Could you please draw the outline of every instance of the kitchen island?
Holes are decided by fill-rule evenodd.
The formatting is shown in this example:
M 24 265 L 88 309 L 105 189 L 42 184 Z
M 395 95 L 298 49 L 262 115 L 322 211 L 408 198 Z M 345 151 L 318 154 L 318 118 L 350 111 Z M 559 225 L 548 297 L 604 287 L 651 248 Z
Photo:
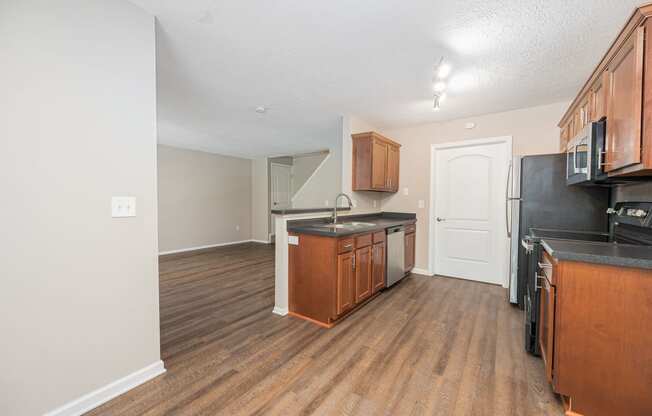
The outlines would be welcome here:
M 288 276 L 289 314 L 329 328 L 379 294 L 381 290 L 406 276 L 414 266 L 414 243 L 416 215 L 400 213 L 380 213 L 372 215 L 353 215 L 339 218 L 338 223 L 333 223 L 326 219 L 296 220 L 288 222 L 289 262 Z M 388 266 L 392 274 L 387 274 Z
M 275 276 L 275 306 L 273 312 L 279 315 L 287 315 L 290 310 L 289 291 L 289 249 L 288 236 L 296 236 L 300 232 L 305 235 L 320 236 L 328 238 L 336 238 L 364 233 L 370 234 L 393 225 L 402 225 L 416 222 L 415 214 L 384 213 L 377 209 L 363 210 L 357 209 L 351 211 L 351 215 L 339 216 L 339 222 L 344 223 L 348 222 L 369 223 L 374 224 L 368 228 L 358 228 L 355 232 L 341 228 L 330 231 L 315 226 L 328 222 L 332 214 L 332 209 L 328 211 L 304 213 L 296 213 L 276 214 L 275 219 L 276 249 Z M 408 265 L 414 265 L 414 230 L 407 237 L 408 251 L 413 254 L 407 261 Z

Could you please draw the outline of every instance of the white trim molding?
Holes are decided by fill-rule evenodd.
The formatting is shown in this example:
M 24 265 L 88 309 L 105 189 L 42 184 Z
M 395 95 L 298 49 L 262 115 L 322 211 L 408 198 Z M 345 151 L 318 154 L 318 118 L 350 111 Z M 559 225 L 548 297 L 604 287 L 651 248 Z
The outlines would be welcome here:
M 159 252 L 159 256 L 173 254 L 188 252 L 200 250 L 205 249 L 227 246 L 252 242 L 268 244 L 270 243 L 268 241 L 249 239 L 244 240 L 236 241 L 231 242 L 219 243 L 201 246 L 192 247 L 188 248 Z
M 163 361 L 160 360 L 152 364 L 95 390 L 43 415 L 46 416 L 76 416 L 81 415 L 138 386 L 166 372 Z
M 434 272 L 433 274 L 430 270 L 418 268 L 413 268 L 411 271 L 412 273 L 420 275 L 430 276 L 434 276 Z
M 286 316 L 288 313 L 288 309 L 286 308 L 282 308 L 275 306 L 273 309 L 272 313 L 278 315 L 282 316 Z

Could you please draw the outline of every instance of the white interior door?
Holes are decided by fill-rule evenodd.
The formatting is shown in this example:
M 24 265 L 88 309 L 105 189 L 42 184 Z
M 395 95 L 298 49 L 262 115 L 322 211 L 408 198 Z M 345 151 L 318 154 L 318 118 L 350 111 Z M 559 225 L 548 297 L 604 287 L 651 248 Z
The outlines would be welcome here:
M 291 208 L 291 183 L 292 177 L 291 170 L 291 166 L 280 164 L 272 163 L 270 167 L 271 198 L 272 210 Z M 272 226 L 271 230 L 273 235 L 275 228 L 275 218 L 272 214 Z
M 434 247 L 434 270 L 435 274 L 503 285 L 507 283 L 509 250 L 506 228 L 505 186 L 511 153 L 511 138 L 502 138 L 471 141 L 448 145 L 433 145 L 433 159 L 434 189 L 432 194 L 434 234 L 431 238 L 431 247 Z

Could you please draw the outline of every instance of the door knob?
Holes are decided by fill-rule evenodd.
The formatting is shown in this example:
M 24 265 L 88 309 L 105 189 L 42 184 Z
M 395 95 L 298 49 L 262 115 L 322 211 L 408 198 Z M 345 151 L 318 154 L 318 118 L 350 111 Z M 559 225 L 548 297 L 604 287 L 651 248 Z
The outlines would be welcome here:
M 445 220 L 444 218 L 436 217 L 436 221 L 439 222 L 445 221 Z

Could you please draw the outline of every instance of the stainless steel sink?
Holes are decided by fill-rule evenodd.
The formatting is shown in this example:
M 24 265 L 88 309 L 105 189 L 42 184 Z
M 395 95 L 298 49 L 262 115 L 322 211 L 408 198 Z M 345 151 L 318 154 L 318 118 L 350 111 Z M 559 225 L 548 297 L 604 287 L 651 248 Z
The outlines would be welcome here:
M 368 227 L 372 227 L 376 225 L 375 223 L 359 222 L 344 222 L 346 223 L 330 224 L 319 224 L 315 226 L 321 228 L 336 229 L 354 229 Z

